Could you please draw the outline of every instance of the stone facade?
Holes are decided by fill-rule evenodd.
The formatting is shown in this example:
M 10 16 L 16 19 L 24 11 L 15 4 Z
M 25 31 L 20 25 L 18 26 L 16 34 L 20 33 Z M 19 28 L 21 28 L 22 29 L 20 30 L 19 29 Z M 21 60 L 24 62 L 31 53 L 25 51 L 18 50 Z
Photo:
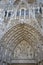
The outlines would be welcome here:
M 43 65 L 42 61 L 43 63 L 43 9 L 42 5 L 36 3 L 39 3 L 35 0 L 31 1 L 33 0 L 30 1 L 26 0 L 28 1 L 24 0 L 14 0 L 13 1 L 11 0 L 6 1 L 8 0 L 2 0 L 4 1 L 0 1 L 1 2 L 0 5 L 0 64 L 2 65 L 6 64 L 5 65 L 9 64 L 8 63 L 13 65 L 13 63 L 31 63 L 29 65 L 33 64 L 33 65 L 37 64 L 35 65 L 40 65 L 40 63 Z

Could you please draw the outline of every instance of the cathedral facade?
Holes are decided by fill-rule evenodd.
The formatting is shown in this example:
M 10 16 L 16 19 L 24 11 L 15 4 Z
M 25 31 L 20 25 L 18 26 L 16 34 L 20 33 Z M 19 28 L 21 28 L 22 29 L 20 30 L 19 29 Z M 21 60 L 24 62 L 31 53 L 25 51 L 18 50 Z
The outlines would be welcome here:
M 43 1 L 37 0 L 0 0 L 0 65 L 18 65 L 22 64 L 27 65 L 43 65 Z

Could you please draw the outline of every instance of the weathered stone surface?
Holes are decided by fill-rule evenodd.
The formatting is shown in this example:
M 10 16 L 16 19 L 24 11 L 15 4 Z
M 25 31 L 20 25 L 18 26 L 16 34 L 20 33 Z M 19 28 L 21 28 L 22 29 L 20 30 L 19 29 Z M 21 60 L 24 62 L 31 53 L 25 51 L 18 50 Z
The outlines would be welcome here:
M 39 9 L 40 7 L 39 5 L 41 4 L 37 5 L 39 4 L 34 4 L 38 2 L 35 0 L 3 0 L 1 1 L 0 2 L 0 53 L 2 62 L 0 63 L 8 61 L 6 62 L 8 63 L 37 63 L 35 64 L 40 63 L 42 63 L 43 61 L 42 62 L 43 58 L 43 12 L 42 15 L 39 11 L 39 10 L 37 11 L 39 12 L 35 13 L 35 8 L 36 10 L 38 6 Z M 21 15 L 21 11 L 24 10 L 24 15 L 25 16 Z M 27 9 L 29 13 L 26 15 L 26 11 Z M 6 17 L 5 15 L 5 11 L 7 11 Z M 18 17 L 17 14 L 18 10 L 19 12 Z M 12 15 L 8 16 L 10 12 L 10 14 Z

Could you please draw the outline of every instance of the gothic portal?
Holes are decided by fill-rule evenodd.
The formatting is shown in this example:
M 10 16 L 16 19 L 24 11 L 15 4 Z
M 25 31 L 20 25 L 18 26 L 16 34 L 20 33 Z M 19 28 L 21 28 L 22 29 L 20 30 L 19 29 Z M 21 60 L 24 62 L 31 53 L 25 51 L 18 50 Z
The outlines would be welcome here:
M 20 65 L 18 64 L 22 65 L 20 64 L 27 65 L 43 65 L 43 8 L 42 4 L 43 6 L 43 1 L 33 0 L 2 0 L 4 1 L 0 0 L 1 4 L 0 2 L 0 64 L 3 65 Z

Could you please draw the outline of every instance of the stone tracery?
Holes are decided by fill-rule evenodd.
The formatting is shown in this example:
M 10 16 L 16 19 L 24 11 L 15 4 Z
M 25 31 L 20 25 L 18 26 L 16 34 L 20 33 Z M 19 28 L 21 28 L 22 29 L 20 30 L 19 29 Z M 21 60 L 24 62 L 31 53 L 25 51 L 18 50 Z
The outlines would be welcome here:
M 3 10 L 4 14 L 6 10 L 7 11 L 7 15 L 5 18 L 3 13 L 3 16 L 1 12 L 1 16 L 2 15 L 1 19 L 3 19 L 1 23 L 0 24 L 1 25 L 0 28 L 1 31 L 0 34 L 1 37 L 2 35 L 2 39 L 0 36 L 0 56 L 1 65 L 4 65 L 1 63 L 5 62 L 6 64 L 9 63 L 22 63 L 20 62 L 25 63 L 36 63 L 36 64 L 41 62 L 43 59 L 43 35 L 42 37 L 43 33 L 43 29 L 41 23 L 43 21 L 42 16 L 43 18 L 42 13 L 39 12 L 40 6 L 39 8 L 39 3 L 36 7 L 35 5 L 38 3 L 34 0 L 32 1 L 32 0 L 31 1 L 31 2 L 29 2 L 30 0 L 29 1 L 25 0 L 26 1 L 22 0 L 17 0 L 19 1 L 15 0 L 13 1 L 9 0 L 11 1 L 8 0 L 10 2 L 6 2 L 8 1 L 6 0 L 3 4 L 6 5 L 4 8 L 1 8 L 5 10 Z M 21 10 L 24 9 L 24 13 L 23 11 L 21 16 Z M 38 11 L 34 10 L 38 8 Z M 20 11 L 19 14 L 16 12 Z M 27 12 L 26 14 L 26 10 L 28 10 Z M 11 12 L 10 14 L 8 13 Z M 10 17 L 8 16 L 11 15 Z M 39 18 L 37 17 L 40 16 Z M 1 4 L 2 6 L 2 2 Z M 29 16 L 28 14 L 29 12 Z M 34 1 L 34 4 L 33 2 Z M 26 16 L 23 16 L 24 15 Z

